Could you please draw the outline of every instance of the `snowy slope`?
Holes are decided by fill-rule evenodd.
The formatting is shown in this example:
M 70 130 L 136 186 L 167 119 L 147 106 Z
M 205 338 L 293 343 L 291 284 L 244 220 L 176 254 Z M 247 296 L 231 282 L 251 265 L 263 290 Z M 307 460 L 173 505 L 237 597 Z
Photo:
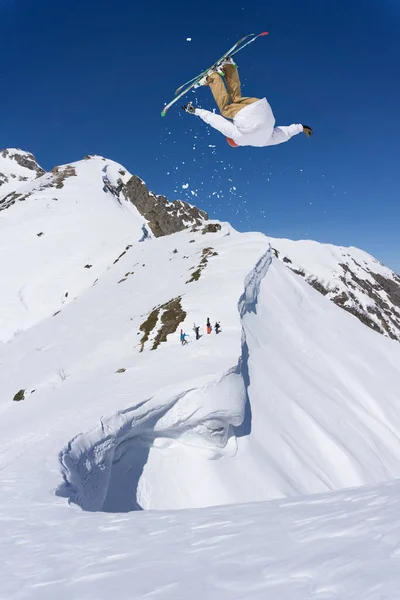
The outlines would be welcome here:
M 6 204 L 6 202 L 3 203 L 3 197 L 15 191 L 27 182 L 28 183 L 45 173 L 37 163 L 35 157 L 31 154 L 18 149 L 13 148 L 9 149 L 0 150 L 0 210 L 2 210 Z
M 180 508 L 290 496 L 388 480 L 400 476 L 400 423 L 397 410 L 400 385 L 400 345 L 373 332 L 325 298 L 270 255 L 268 240 L 260 234 L 239 234 L 225 224 L 217 233 L 185 232 L 135 245 L 90 288 L 55 316 L 48 317 L 10 341 L 0 352 L 2 413 L 2 458 L 14 497 L 20 493 L 41 499 L 44 487 L 52 494 L 60 484 L 59 493 L 88 510 L 126 511 L 138 508 Z M 151 351 L 155 333 L 161 329 L 162 310 L 142 353 L 143 325 L 154 308 L 181 297 L 181 310 L 175 327 L 191 332 L 192 322 L 203 323 L 207 317 L 222 320 L 223 332 L 180 346 L 177 333 Z M 188 283 L 208 248 L 212 251 L 199 279 Z M 21 442 L 29 440 L 30 451 L 22 457 L 14 442 L 17 434 Z M 18 405 L 11 400 L 19 389 L 26 389 L 26 399 Z M 26 472 L 33 474 L 29 491 L 19 483 Z M 57 405 L 56 413 L 47 409 Z
M 58 168 L 18 188 L 20 196 L 13 206 L 0 212 L 0 254 L 8 258 L 0 262 L 0 281 L 8 283 L 2 287 L 0 323 L 0 340 L 6 341 L 16 334 L 58 311 L 64 305 L 74 300 L 82 291 L 87 290 L 125 249 L 127 245 L 137 241 L 143 237 L 142 227 L 147 223 L 133 205 L 121 196 L 120 200 L 103 187 L 104 167 L 110 180 L 129 180 L 130 173 L 121 174 L 122 166 L 97 156 L 92 158 Z
M 305 240 L 296 241 L 271 238 L 271 242 L 279 258 L 292 270 L 303 277 L 322 294 L 358 318 L 365 324 L 377 331 L 400 342 L 400 277 L 373 257 L 364 251 L 353 247 L 347 248 Z
M 0 505 L 1 526 L 0 549 L 4 567 L 0 581 L 0 597 L 9 600 L 135 600 L 153 598 L 165 600 L 264 600 L 268 598 L 280 598 L 284 600 L 398 600 L 400 585 L 400 484 L 389 484 L 297 499 L 186 511 L 156 511 L 122 514 L 88 513 L 56 503 Z
M 203 224 L 157 238 L 149 234 L 149 225 L 122 191 L 132 177 L 120 165 L 97 156 L 58 168 L 20 189 L 22 199 L 0 213 L 0 246 L 10 259 L 2 267 L 1 323 L 0 366 L 0 467 L 2 486 L 0 505 L 0 544 L 8 566 L 0 582 L 0 598 L 144 598 L 265 598 L 269 592 L 291 600 L 310 598 L 394 598 L 398 588 L 399 534 L 398 483 L 381 485 L 400 478 L 400 344 L 372 330 L 340 308 L 277 258 L 266 236 L 256 233 L 240 234 L 225 223 Z M 332 266 L 319 246 L 313 257 L 319 277 L 332 280 Z M 168 510 L 277 499 L 269 503 L 176 512 Z M 221 321 L 222 333 L 206 335 L 205 318 Z M 288 256 L 286 241 L 273 240 L 272 246 Z M 376 488 L 337 492 L 344 488 L 374 483 Z M 188 346 L 179 343 L 179 329 L 190 334 Z M 201 326 L 202 338 L 196 342 L 192 329 L 194 322 Z M 302 499 L 298 496 L 328 491 L 333 494 Z

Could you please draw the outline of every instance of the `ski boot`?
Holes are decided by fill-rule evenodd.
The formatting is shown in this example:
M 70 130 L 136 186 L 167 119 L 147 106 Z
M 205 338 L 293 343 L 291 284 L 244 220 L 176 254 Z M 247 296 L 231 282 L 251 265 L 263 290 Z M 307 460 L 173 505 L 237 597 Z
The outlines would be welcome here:
M 228 57 L 222 61 L 218 66 L 221 71 L 225 65 L 232 65 L 237 68 L 237 64 L 234 61 L 232 57 Z
M 224 76 L 224 74 L 223 70 L 219 67 L 215 67 L 215 68 L 209 70 L 204 77 L 202 77 L 196 85 L 196 87 L 205 86 L 209 84 L 208 79 L 213 74 L 217 73 L 222 76 Z

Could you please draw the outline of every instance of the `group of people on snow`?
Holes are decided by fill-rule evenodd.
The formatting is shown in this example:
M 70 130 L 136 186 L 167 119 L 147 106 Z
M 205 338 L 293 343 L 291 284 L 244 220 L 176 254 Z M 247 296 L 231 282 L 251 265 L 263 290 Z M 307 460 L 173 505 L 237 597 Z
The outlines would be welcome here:
M 185 333 L 182 328 L 180 331 L 180 340 L 182 345 L 188 344 L 188 340 L 186 338 L 190 335 Z M 197 326 L 194 322 L 193 330 L 195 334 L 195 339 L 198 340 L 202 337 L 200 333 L 200 326 Z M 206 325 L 206 330 L 207 334 L 211 334 L 213 328 L 209 318 L 207 318 Z M 216 321 L 214 326 L 214 330 L 216 334 L 220 334 L 221 330 L 220 322 Z

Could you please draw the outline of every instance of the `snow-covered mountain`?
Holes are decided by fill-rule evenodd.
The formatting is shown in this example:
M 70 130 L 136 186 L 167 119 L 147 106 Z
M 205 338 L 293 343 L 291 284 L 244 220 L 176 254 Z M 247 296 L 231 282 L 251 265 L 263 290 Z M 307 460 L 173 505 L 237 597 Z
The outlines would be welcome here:
M 30 182 L 44 174 L 44 170 L 39 166 L 35 158 L 32 154 L 16 149 L 5 149 L 0 151 L 0 198 L 4 198 L 0 202 L 0 211 L 16 200 L 11 196 L 6 201 L 4 197 L 14 192 L 26 182 Z
M 400 277 L 369 254 L 357 248 L 347 248 L 310 241 L 294 241 L 283 239 L 270 239 L 277 257 L 293 271 L 304 278 L 312 286 L 336 304 L 352 314 L 369 327 L 400 342 Z
M 9 181 L 8 186 L 15 185 L 4 197 L 0 196 L 0 251 L 7 259 L 0 262 L 0 280 L 7 283 L 2 290 L 2 310 L 0 314 L 0 340 L 4 341 L 58 311 L 93 285 L 95 281 L 135 244 L 147 237 L 161 235 L 182 229 L 188 225 L 199 226 L 209 218 L 206 214 L 183 202 L 170 203 L 164 198 L 150 193 L 143 182 L 126 171 L 121 165 L 94 155 L 78 162 L 55 168 L 37 178 L 33 174 L 30 181 L 22 182 L 16 178 Z M 9 173 L 14 166 L 15 156 L 30 157 L 27 153 L 15 154 L 13 150 L 0 152 Z M 140 207 L 147 198 L 147 211 L 140 213 L 135 204 Z
M 151 194 L 141 180 L 116 163 L 98 156 L 53 169 L 18 188 L 19 197 L 0 214 L 1 279 L 0 320 L 0 467 L 2 480 L 0 542 L 8 567 L 0 582 L 0 598 L 27 598 L 142 598 L 157 594 L 163 598 L 260 598 L 269 592 L 296 600 L 321 597 L 372 598 L 371 589 L 394 599 L 399 583 L 398 569 L 400 512 L 396 500 L 400 475 L 400 343 L 366 326 L 329 299 L 341 282 L 337 264 L 347 264 L 361 282 L 363 268 L 396 283 L 396 276 L 359 250 L 267 238 L 259 233 L 238 233 L 229 224 L 212 221 L 194 207 Z M 206 334 L 206 318 L 221 322 L 221 334 Z M 211 508 L 207 506 L 274 500 L 270 503 Z M 190 334 L 188 345 L 180 345 L 179 330 Z M 353 294 L 367 311 L 367 301 L 358 291 Z M 201 339 L 195 340 L 192 324 L 200 325 Z M 339 491 L 362 485 L 376 486 L 367 490 Z M 375 291 L 386 302 L 386 291 Z M 170 512 L 185 507 L 194 511 Z

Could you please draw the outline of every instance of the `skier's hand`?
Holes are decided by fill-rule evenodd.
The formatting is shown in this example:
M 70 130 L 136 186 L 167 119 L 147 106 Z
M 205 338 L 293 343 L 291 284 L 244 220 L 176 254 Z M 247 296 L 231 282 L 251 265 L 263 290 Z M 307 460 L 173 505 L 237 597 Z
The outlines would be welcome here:
M 311 128 L 309 126 L 303 125 L 303 131 L 306 136 L 309 137 L 313 134 L 313 132 Z
M 191 114 L 195 114 L 195 111 L 196 109 L 190 101 L 188 104 L 189 105 L 183 105 L 182 108 L 185 111 Z

